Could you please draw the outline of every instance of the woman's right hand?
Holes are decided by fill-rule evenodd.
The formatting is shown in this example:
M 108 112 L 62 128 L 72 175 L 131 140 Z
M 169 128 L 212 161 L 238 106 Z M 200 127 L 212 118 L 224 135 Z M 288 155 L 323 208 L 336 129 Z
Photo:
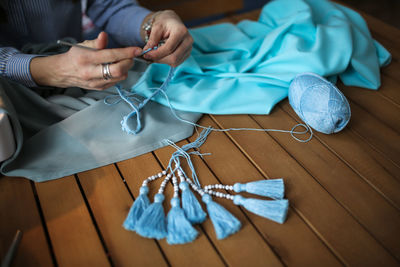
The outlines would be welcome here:
M 33 58 L 30 65 L 31 74 L 37 85 L 66 88 L 67 87 L 77 87 L 94 90 L 102 90 L 112 86 L 122 80 L 126 79 L 128 71 L 133 65 L 133 58 L 141 54 L 142 49 L 138 47 L 131 47 L 111 49 L 106 49 L 108 39 L 106 33 L 102 31 L 95 40 L 86 41 L 80 44 L 82 45 L 98 49 L 100 51 L 92 51 L 76 47 L 72 47 L 68 52 L 61 54 L 50 56 Z M 110 63 L 109 68 L 112 78 L 106 80 L 103 76 L 103 63 Z

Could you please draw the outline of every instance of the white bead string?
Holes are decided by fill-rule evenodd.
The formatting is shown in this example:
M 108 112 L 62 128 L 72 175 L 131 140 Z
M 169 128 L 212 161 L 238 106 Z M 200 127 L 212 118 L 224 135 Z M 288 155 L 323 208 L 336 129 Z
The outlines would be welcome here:
M 180 168 L 177 171 L 177 173 L 179 177 L 181 182 L 184 181 L 186 181 L 192 188 L 194 190 L 202 196 L 206 193 L 204 191 L 203 189 L 199 187 L 195 184 L 189 179 L 185 177 L 183 172 L 182 172 Z
M 233 186 L 229 185 L 216 184 L 214 185 L 208 185 L 204 187 L 204 191 L 209 194 L 220 198 L 224 198 L 228 199 L 233 200 L 234 196 L 230 194 L 226 193 L 218 192 L 211 189 L 220 189 L 229 190 L 233 190 Z
M 205 190 L 220 189 L 228 190 L 232 191 L 233 189 L 233 185 L 225 185 L 219 184 L 215 184 L 213 185 L 208 185 L 204 187 Z
M 165 188 L 170 179 L 171 179 L 172 175 L 171 173 L 167 174 L 166 176 L 162 182 L 158 191 L 158 194 L 163 194 Z
M 166 175 L 168 171 L 164 170 L 163 171 L 156 174 L 148 177 L 148 178 L 143 181 L 142 186 L 147 186 L 147 184 Z
M 209 190 L 204 190 L 206 193 L 220 198 L 224 198 L 232 200 L 234 199 L 234 196 L 230 194 L 220 192 Z
M 177 178 L 174 174 L 172 177 L 172 181 L 174 192 L 173 197 L 176 198 L 174 197 L 179 197 L 179 187 L 178 183 Z

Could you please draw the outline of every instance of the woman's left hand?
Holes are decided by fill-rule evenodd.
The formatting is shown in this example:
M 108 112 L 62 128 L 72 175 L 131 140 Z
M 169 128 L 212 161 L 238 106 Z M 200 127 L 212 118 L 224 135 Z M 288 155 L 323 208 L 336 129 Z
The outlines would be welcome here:
M 189 57 L 192 49 L 193 39 L 188 30 L 175 12 L 171 10 L 165 10 L 167 11 L 162 11 L 155 16 L 152 26 L 148 42 L 143 49 L 144 50 L 151 47 L 157 46 L 161 40 L 165 40 L 165 43 L 156 50 L 151 51 L 143 56 L 146 60 L 151 60 L 155 62 L 163 63 L 175 67 L 179 65 Z

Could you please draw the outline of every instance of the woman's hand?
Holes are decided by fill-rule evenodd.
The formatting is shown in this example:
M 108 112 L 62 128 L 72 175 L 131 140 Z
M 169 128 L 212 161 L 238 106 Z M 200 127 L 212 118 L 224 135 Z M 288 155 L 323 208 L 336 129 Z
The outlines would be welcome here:
M 77 87 L 95 90 L 102 90 L 114 85 L 120 81 L 126 79 L 128 71 L 133 65 L 133 58 L 137 56 L 141 53 L 142 49 L 138 47 L 131 47 L 112 49 L 105 49 L 107 45 L 107 34 L 103 32 L 94 40 L 86 41 L 80 44 L 82 45 L 98 49 L 100 51 L 92 51 L 76 47 L 72 47 L 68 52 L 52 56 L 34 58 L 31 62 L 30 68 L 33 79 L 38 85 L 58 87 Z M 106 80 L 103 76 L 103 63 L 110 63 L 109 68 L 112 78 Z
M 156 15 L 153 22 L 149 39 L 143 50 L 152 47 L 157 46 L 161 40 L 165 40 L 166 42 L 156 50 L 150 52 L 143 56 L 146 59 L 161 63 L 164 63 L 169 65 L 175 67 L 182 63 L 185 59 L 189 57 L 192 48 L 193 40 L 187 29 L 175 12 L 171 10 L 167 10 L 161 12 Z

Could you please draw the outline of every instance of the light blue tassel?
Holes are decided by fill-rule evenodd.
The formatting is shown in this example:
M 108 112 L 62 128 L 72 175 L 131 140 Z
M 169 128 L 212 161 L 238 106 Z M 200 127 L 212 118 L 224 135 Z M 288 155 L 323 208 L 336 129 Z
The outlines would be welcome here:
M 185 213 L 187 219 L 193 224 L 201 223 L 205 221 L 207 215 L 203 210 L 201 205 L 193 193 L 190 189 L 188 183 L 184 181 L 180 183 L 179 188 L 181 189 L 182 193 L 181 195 L 182 199 L 182 207 Z
M 283 199 L 284 195 L 284 184 L 283 179 L 273 179 L 271 180 L 263 180 L 251 182 L 244 184 L 238 183 L 234 184 L 233 189 L 236 193 L 242 192 L 246 192 L 258 195 L 272 198 L 277 199 Z
M 171 203 L 172 207 L 167 216 L 167 231 L 168 229 L 167 238 L 167 242 L 170 244 L 183 244 L 191 242 L 197 238 L 198 232 L 186 218 L 183 210 L 180 206 L 180 201 L 178 197 L 171 198 Z
M 138 234 L 144 237 L 150 238 L 161 239 L 165 238 L 167 235 L 166 225 L 166 221 L 163 207 L 162 203 L 164 199 L 164 195 L 159 193 L 154 196 L 154 202 L 145 210 L 140 218 L 137 223 L 135 229 Z
M 236 218 L 222 206 L 212 200 L 211 196 L 205 193 L 202 198 L 203 202 L 206 203 L 209 216 L 212 222 L 218 239 L 223 239 L 236 232 L 241 228 L 241 222 Z
M 140 193 L 139 195 L 131 207 L 129 212 L 123 224 L 123 227 L 128 230 L 134 231 L 137 222 L 140 218 L 145 210 L 149 207 L 150 203 L 150 202 L 147 196 L 149 189 L 147 186 L 142 186 L 140 189 Z
M 233 200 L 234 204 L 243 206 L 245 208 L 249 211 L 263 217 L 274 221 L 282 224 L 286 219 L 287 214 L 289 205 L 288 200 L 284 199 L 280 200 L 264 200 L 248 198 L 245 198 L 239 195 L 235 195 Z

